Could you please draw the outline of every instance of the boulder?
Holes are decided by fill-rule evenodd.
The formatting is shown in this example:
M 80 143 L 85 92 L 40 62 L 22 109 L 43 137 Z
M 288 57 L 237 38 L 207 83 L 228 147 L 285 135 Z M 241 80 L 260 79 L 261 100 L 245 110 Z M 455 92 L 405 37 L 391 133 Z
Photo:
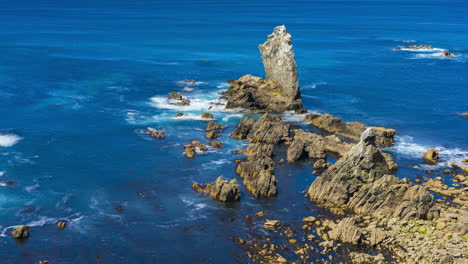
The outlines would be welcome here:
M 206 184 L 201 184 L 195 183 L 191 186 L 194 190 L 200 193 L 207 193 L 213 198 L 223 202 L 231 202 L 240 200 L 240 191 L 239 186 L 236 179 L 230 181 L 225 179 L 220 175 L 214 182 Z
M 181 94 L 177 92 L 174 91 L 172 92 L 168 95 L 168 99 L 175 100 L 182 100 L 183 98 Z
M 184 153 L 186 157 L 191 158 L 195 157 L 197 155 L 195 146 L 194 145 L 190 143 L 185 146 Z
M 348 139 L 355 141 L 359 141 L 361 135 L 368 127 L 363 124 L 358 122 L 348 123 L 343 123 L 341 119 L 332 116 L 328 114 L 310 114 L 305 117 L 303 121 L 308 122 L 312 125 L 318 128 L 337 135 L 342 136 Z M 377 146 L 384 147 L 391 146 L 394 144 L 394 140 L 395 130 L 381 127 L 373 127 L 376 138 L 376 142 Z
M 423 156 L 423 158 L 426 162 L 430 164 L 434 164 L 438 162 L 439 158 L 439 152 L 437 149 L 433 148 L 428 148 L 430 149 L 427 149 Z
M 195 140 L 191 142 L 191 146 L 192 145 L 196 148 L 201 151 L 206 151 L 208 150 L 207 146 L 203 144 L 198 141 Z
M 190 105 L 191 101 L 187 99 L 182 99 L 181 101 L 174 104 L 176 106 L 186 106 Z
M 264 114 L 261 118 L 257 120 L 247 117 L 240 121 L 236 128 L 232 133 L 232 137 L 239 139 L 243 139 L 247 138 L 249 142 L 258 142 L 271 143 L 275 144 L 284 142 L 287 137 L 289 136 L 290 124 L 283 122 L 279 116 L 273 116 L 269 114 Z
M 219 138 L 220 137 L 220 133 L 224 131 L 227 127 L 218 123 L 214 121 L 210 121 L 207 126 L 206 129 L 206 135 L 205 133 L 206 138 L 211 139 Z
M 213 119 L 214 115 L 213 117 L 213 114 L 205 112 L 202 113 L 202 118 L 207 119 Z
M 218 148 L 222 148 L 225 146 L 221 143 L 223 142 L 213 141 L 209 143 L 211 147 Z
M 414 185 L 407 181 L 401 180 L 392 175 L 388 175 L 392 170 L 392 165 L 388 163 L 384 153 L 380 149 L 376 147 L 374 129 L 368 128 L 361 136 L 360 142 L 354 146 L 340 159 L 313 182 L 308 191 L 308 195 L 312 201 L 316 201 L 323 204 L 328 203 L 339 205 L 344 205 L 353 209 L 356 213 L 366 214 L 381 218 L 388 217 L 397 217 L 401 219 L 424 218 L 431 207 L 433 202 L 433 197 L 423 187 Z
M 66 228 L 67 222 L 63 220 L 61 220 L 57 222 L 56 225 L 58 229 L 62 230 Z
M 453 53 L 452 53 L 448 50 L 443 50 L 443 56 L 448 58 L 452 58 L 455 57 Z
M 281 225 L 280 226 L 280 221 L 276 220 L 269 220 L 267 219 L 263 225 L 263 228 L 269 230 L 273 230 L 278 229 Z
M 152 128 L 146 128 L 146 131 L 147 135 L 148 135 L 153 138 L 160 139 L 166 138 L 165 137 L 164 131 L 160 130 L 156 130 Z
M 18 225 L 11 233 L 12 236 L 16 239 L 25 239 L 29 237 L 29 231 L 30 227 L 26 225 Z

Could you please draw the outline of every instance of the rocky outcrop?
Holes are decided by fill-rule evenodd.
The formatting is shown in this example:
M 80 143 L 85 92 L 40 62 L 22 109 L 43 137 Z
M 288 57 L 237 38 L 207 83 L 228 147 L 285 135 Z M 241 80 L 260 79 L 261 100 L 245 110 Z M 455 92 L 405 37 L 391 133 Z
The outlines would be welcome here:
M 220 149 L 218 148 L 223 148 L 224 146 L 222 142 L 217 141 L 213 141 L 209 143 L 211 147 L 217 148 Z
M 330 233 L 330 237 L 333 239 L 340 241 L 344 243 L 348 243 L 355 244 L 355 245 L 360 244 L 362 239 L 363 239 L 363 233 L 362 229 L 358 226 L 356 220 L 351 217 L 348 217 L 343 219 L 335 226 L 334 227 Z
M 152 128 L 147 127 L 145 131 L 147 135 L 148 135 L 153 138 L 160 139 L 166 138 L 165 137 L 164 131 L 160 130 L 156 130 Z
M 25 239 L 29 237 L 29 226 L 25 225 L 18 225 L 12 232 L 11 230 L 11 235 L 16 239 Z
M 310 114 L 305 117 L 303 121 L 308 122 L 312 125 L 320 129 L 327 131 L 354 141 L 359 141 L 360 136 L 368 127 L 363 124 L 358 122 L 348 123 L 343 123 L 341 119 L 332 116 L 328 114 Z M 390 146 L 394 144 L 394 140 L 395 130 L 381 127 L 373 127 L 376 135 L 376 142 L 377 146 L 383 147 Z
M 297 130 L 292 143 L 289 147 L 287 153 L 287 159 L 290 164 L 298 160 L 303 159 L 310 159 L 313 164 L 319 160 L 326 160 L 327 154 L 326 150 L 324 137 L 314 133 L 308 133 L 301 130 Z
M 220 175 L 214 182 L 206 184 L 201 184 L 195 183 L 191 186 L 194 190 L 200 193 L 207 193 L 213 198 L 223 202 L 231 202 L 240 200 L 240 191 L 239 186 L 236 179 L 230 181 L 225 179 Z
M 174 103 L 170 103 L 176 106 L 187 106 L 191 104 L 190 100 L 183 98 L 183 97 L 180 93 L 173 91 L 168 95 L 168 99 L 176 101 L 179 101 Z
M 298 130 L 294 130 L 295 133 L 292 144 L 288 147 L 288 160 L 290 163 L 295 161 L 298 154 L 302 154 L 307 153 L 306 146 L 315 146 L 317 143 L 320 147 L 323 141 L 323 145 L 327 153 L 332 152 L 340 156 L 344 156 L 355 144 L 350 143 L 343 141 L 335 135 L 323 136 L 317 134 L 312 132 L 304 132 L 304 130 Z M 382 151 L 382 155 L 383 155 L 387 163 L 390 168 L 390 173 L 394 173 L 398 170 L 398 165 L 394 161 L 391 155 Z M 312 159 L 312 161 L 319 162 L 318 164 L 322 163 L 324 165 L 328 164 L 324 162 L 326 158 L 326 153 L 323 162 L 318 159 Z M 319 147 L 318 152 L 319 154 L 321 151 Z M 321 157 L 322 154 L 317 157 Z
M 175 100 L 182 100 L 183 98 L 181 94 L 177 92 L 174 91 L 172 92 L 168 95 L 168 99 Z
M 292 36 L 287 32 L 286 27 L 283 25 L 275 27 L 273 33 L 269 35 L 267 41 L 260 45 L 259 48 L 266 75 L 266 80 L 276 81 L 281 87 L 280 94 L 291 101 L 293 101 L 300 97 L 297 67 L 295 60 L 295 56 L 292 47 Z
M 268 114 L 264 114 L 260 119 L 256 120 L 252 118 L 247 117 L 240 121 L 236 128 L 232 133 L 231 136 L 238 139 L 243 139 L 247 138 L 249 142 L 257 142 L 272 143 L 274 144 L 284 142 L 289 136 L 290 124 L 283 122 L 279 116 L 273 116 Z
M 196 150 L 198 149 L 200 151 L 206 151 L 208 150 L 207 146 L 203 144 L 198 141 L 192 141 L 192 142 L 186 145 L 184 151 L 184 155 L 189 158 L 192 158 L 196 156 L 197 154 Z
M 201 116 L 202 118 L 207 119 L 213 119 L 214 115 L 213 117 L 213 114 L 207 112 L 203 112 Z
M 427 149 L 423 156 L 423 158 L 426 162 L 430 164 L 434 164 L 438 162 L 439 158 L 439 152 L 437 149 L 433 148 L 428 148 L 430 149 Z
M 292 47 L 291 36 L 287 31 L 285 26 L 279 26 L 274 29 L 272 34 L 268 36 L 267 41 L 259 46 L 260 51 L 266 74 L 266 80 L 256 76 L 248 75 L 243 76 L 239 79 L 231 82 L 231 87 L 223 94 L 228 100 L 225 108 L 234 108 L 239 107 L 252 110 L 261 110 L 277 112 L 282 112 L 286 110 L 297 110 L 302 108 L 302 102 L 300 98 L 297 69 L 294 54 Z
M 274 173 L 274 168 L 275 164 L 272 158 L 273 154 L 273 144 L 265 144 L 257 143 L 249 146 L 244 150 L 237 152 L 240 153 L 247 154 L 248 158 L 240 162 L 235 171 L 243 178 L 243 183 L 252 194 L 255 197 L 271 197 L 277 194 L 277 182 Z
M 227 128 L 227 127 L 218 123 L 214 121 L 210 121 L 207 126 L 206 131 L 206 135 L 205 133 L 206 138 L 211 139 L 219 138 L 221 133 Z
M 392 175 L 388 175 L 391 171 L 391 164 L 388 163 L 383 152 L 375 144 L 376 137 L 373 128 L 368 128 L 361 136 L 360 142 L 354 146 L 340 159 L 313 182 L 308 191 L 308 194 L 311 200 L 321 203 L 329 203 L 339 205 L 344 205 L 352 209 L 358 213 L 370 215 L 381 218 L 384 217 L 397 217 L 401 219 L 424 218 L 432 206 L 433 198 L 423 187 L 414 185 L 406 181 L 401 180 Z

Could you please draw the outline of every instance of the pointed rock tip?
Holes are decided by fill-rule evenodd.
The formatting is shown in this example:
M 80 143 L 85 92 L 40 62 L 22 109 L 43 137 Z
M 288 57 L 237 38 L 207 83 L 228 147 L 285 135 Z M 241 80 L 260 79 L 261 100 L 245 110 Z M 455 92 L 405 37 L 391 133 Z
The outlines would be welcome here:
M 375 140 L 376 138 L 375 131 L 373 128 L 369 127 L 362 133 L 360 139 L 360 143 L 363 143 L 367 145 L 370 144 L 375 145 Z

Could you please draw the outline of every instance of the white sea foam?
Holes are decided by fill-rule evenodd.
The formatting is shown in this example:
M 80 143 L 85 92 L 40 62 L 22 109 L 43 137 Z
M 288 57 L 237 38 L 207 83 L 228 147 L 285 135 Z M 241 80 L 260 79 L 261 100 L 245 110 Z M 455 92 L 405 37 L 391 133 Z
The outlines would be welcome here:
M 319 86 L 321 85 L 325 85 L 328 83 L 326 82 L 316 82 L 318 83 L 313 83 L 310 85 L 301 86 L 301 88 L 305 90 L 308 89 L 315 89 Z
M 0 177 L 4 175 L 5 175 L 6 172 L 4 171 L 0 171 Z
M 243 115 L 245 114 L 239 113 L 235 114 L 229 114 L 222 118 L 222 121 L 227 122 L 231 119 L 235 118 L 237 119 L 241 119 L 245 116 Z
M 14 134 L 0 134 L 0 147 L 10 147 L 18 143 L 22 138 Z
M 82 218 L 83 217 L 78 214 L 80 213 L 76 213 L 69 216 L 61 218 L 57 218 L 44 216 L 40 216 L 36 219 L 24 224 L 30 227 L 40 227 L 42 226 L 55 224 L 60 220 L 66 220 L 69 224 L 73 223 Z M 11 230 L 16 229 L 16 225 L 12 226 L 4 227 L 0 233 L 0 237 L 7 237 L 10 229 Z
M 302 121 L 306 116 L 307 114 L 318 113 L 315 111 L 309 111 L 308 113 L 302 114 L 297 114 L 293 111 L 289 111 L 281 114 L 282 119 L 285 121 L 295 123 L 300 123 L 304 121 Z
M 395 139 L 396 142 L 394 146 L 390 147 L 389 150 L 394 151 L 399 155 L 402 155 L 408 158 L 413 158 L 422 160 L 422 157 L 427 149 L 431 147 L 439 150 L 439 158 L 440 162 L 435 165 L 420 164 L 422 169 L 433 169 L 450 166 L 451 163 L 459 164 L 457 165 L 462 166 L 461 160 L 468 159 L 468 150 L 464 150 L 457 148 L 449 148 L 438 146 L 425 146 L 418 144 L 414 142 L 414 138 L 410 136 L 397 136 Z
M 173 104 L 178 102 L 177 101 L 171 100 L 161 96 L 155 96 L 150 98 L 150 104 L 156 108 L 165 109 L 177 110 L 182 111 L 202 111 L 206 110 L 210 108 L 210 111 L 223 111 L 225 102 L 221 100 L 217 99 L 192 98 L 186 98 L 191 101 L 189 106 L 177 106 Z
M 206 121 L 215 120 L 212 118 L 202 118 L 201 114 L 199 114 L 185 113 L 184 115 L 180 116 L 175 116 L 171 117 L 171 119 L 178 120 L 199 120 Z

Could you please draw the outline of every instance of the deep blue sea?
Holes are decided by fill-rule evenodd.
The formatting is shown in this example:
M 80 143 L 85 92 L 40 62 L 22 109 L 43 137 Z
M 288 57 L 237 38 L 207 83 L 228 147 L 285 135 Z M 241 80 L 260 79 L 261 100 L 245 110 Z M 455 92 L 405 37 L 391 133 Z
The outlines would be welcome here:
M 468 158 L 468 120 L 458 114 L 468 111 L 468 2 L 439 0 L 337 1 L 206 1 L 107 1 L 0 1 L 0 263 L 34 263 L 45 258 L 54 263 L 234 263 L 242 251 L 228 238 L 246 233 L 245 215 L 265 210 L 267 217 L 295 225 L 304 217 L 317 214 L 319 210 L 301 194 L 315 178 L 309 163 L 277 166 L 278 196 L 270 200 L 256 200 L 242 187 L 242 201 L 236 205 L 226 206 L 194 192 L 191 187 L 193 182 L 209 182 L 220 176 L 235 178 L 235 160 L 243 157 L 230 152 L 246 147 L 247 142 L 231 139 L 229 134 L 244 114 L 215 107 L 212 111 L 216 120 L 229 127 L 220 140 L 226 145 L 222 150 L 213 149 L 192 159 L 183 157 L 183 146 L 192 140 L 208 142 L 204 137 L 205 122 L 198 117 L 218 98 L 218 92 L 228 88 L 226 82 L 246 74 L 264 75 L 257 45 L 264 42 L 275 26 L 285 24 L 292 35 L 304 104 L 312 112 L 329 113 L 350 122 L 354 121 L 397 129 L 397 144 L 388 149 L 400 165 L 399 177 L 410 177 L 431 166 L 421 165 L 420 169 L 409 168 L 422 162 L 421 157 L 426 147 L 440 148 L 442 164 L 436 168 L 445 168 L 445 163 Z M 427 44 L 454 52 L 457 57 L 449 59 L 440 56 L 440 51 L 394 51 L 395 47 L 412 44 Z M 31 237 L 23 243 L 17 243 L 9 234 L 17 224 L 31 225 Z M 178 91 L 193 102 L 189 107 L 173 107 L 165 98 L 170 91 Z M 167 138 L 163 140 L 152 140 L 141 133 L 147 127 L 165 130 Z M 301 117 L 286 113 L 282 117 L 300 127 L 308 127 L 300 122 Z M 68 220 L 66 230 L 57 230 L 55 224 L 58 219 Z M 180 83 L 186 79 L 197 81 L 195 85 Z M 172 118 L 179 112 L 185 112 L 184 118 Z M 284 150 L 276 158 L 284 158 Z M 124 206 L 120 213 L 116 206 Z

